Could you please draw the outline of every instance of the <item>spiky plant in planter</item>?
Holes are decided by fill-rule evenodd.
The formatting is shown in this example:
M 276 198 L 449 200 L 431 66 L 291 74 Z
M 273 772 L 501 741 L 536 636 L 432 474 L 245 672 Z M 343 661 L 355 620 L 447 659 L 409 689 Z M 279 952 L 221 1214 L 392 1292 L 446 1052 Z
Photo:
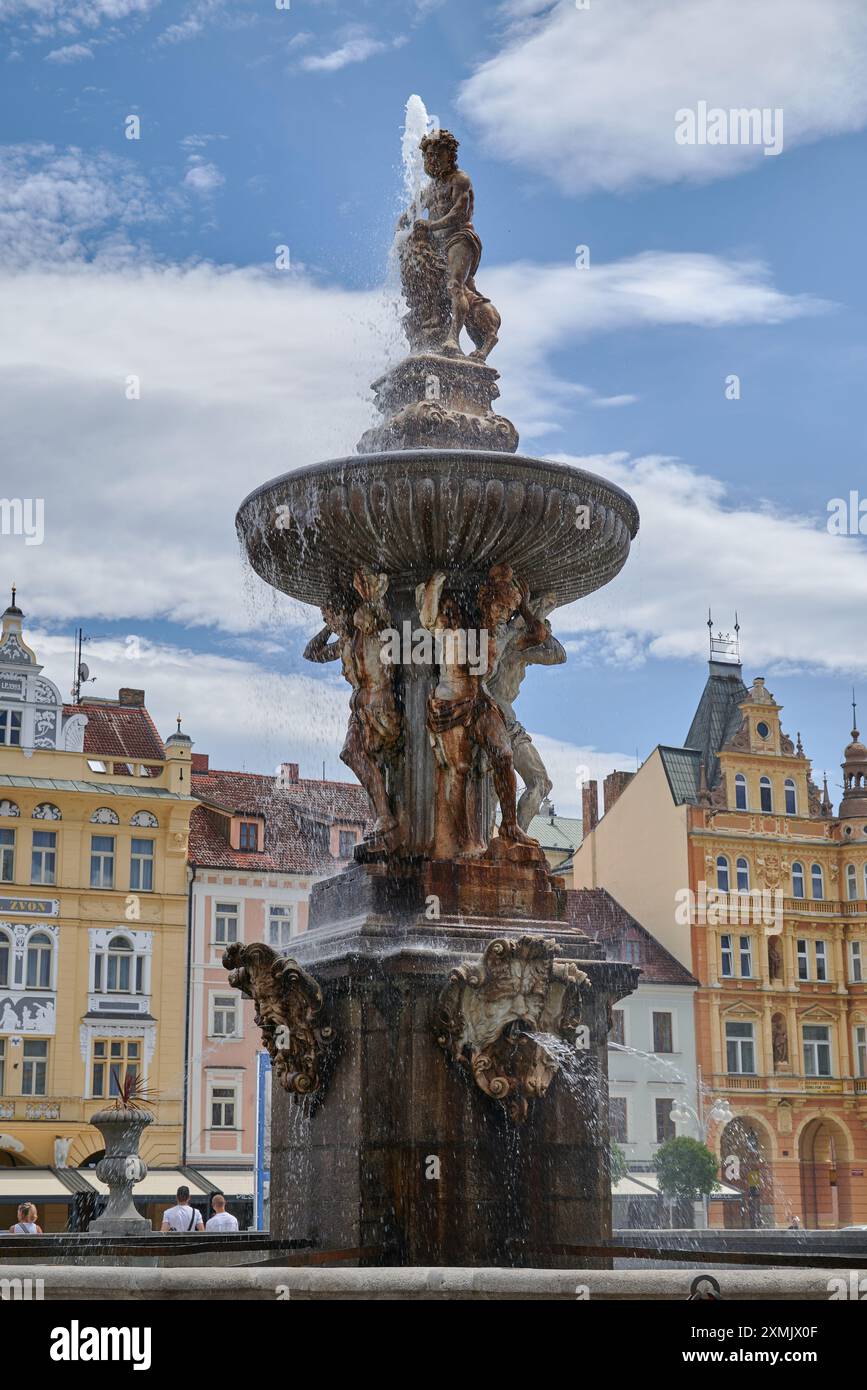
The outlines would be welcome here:
M 126 1072 L 119 1089 L 119 1093 L 108 1108 L 116 1111 L 137 1110 L 146 1111 L 154 1106 L 158 1098 L 158 1093 L 152 1089 L 139 1073 Z
M 147 1175 L 147 1165 L 138 1153 L 142 1132 L 155 1121 L 151 1110 L 157 1097 L 139 1075 L 127 1071 L 112 1102 L 92 1116 L 90 1122 L 101 1134 L 105 1142 L 105 1154 L 96 1167 L 96 1174 L 110 1189 L 105 1212 L 90 1224 L 90 1229 L 108 1234 L 125 1235 L 151 1233 L 151 1223 L 136 1210 L 133 1200 L 133 1186 Z

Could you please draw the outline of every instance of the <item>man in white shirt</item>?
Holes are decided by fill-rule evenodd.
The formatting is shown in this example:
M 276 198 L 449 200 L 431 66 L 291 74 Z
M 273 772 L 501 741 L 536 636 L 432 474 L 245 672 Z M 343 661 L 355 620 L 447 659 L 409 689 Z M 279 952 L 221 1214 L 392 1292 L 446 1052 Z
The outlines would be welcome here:
M 226 1200 L 222 1194 L 217 1193 L 212 1196 L 212 1204 L 215 1214 L 206 1222 L 205 1230 L 210 1232 L 229 1233 L 236 1233 L 240 1230 L 237 1218 L 226 1211 Z
M 194 1231 L 200 1232 L 204 1230 L 204 1224 L 200 1213 L 189 1204 L 190 1192 L 189 1187 L 181 1186 L 176 1190 L 177 1205 L 167 1209 L 164 1214 L 160 1232 L 190 1233 Z

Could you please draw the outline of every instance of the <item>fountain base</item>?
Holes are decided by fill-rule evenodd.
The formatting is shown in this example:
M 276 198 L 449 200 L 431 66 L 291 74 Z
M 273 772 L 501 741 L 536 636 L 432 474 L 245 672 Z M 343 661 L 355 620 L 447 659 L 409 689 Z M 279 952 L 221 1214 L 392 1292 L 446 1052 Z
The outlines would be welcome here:
M 360 1251 L 359 1264 L 569 1267 L 574 1261 L 554 1248 L 598 1241 L 610 1235 L 610 1192 L 607 1093 L 607 1042 L 610 1004 L 634 989 L 638 972 L 631 966 L 601 959 L 601 949 L 575 928 L 543 920 L 457 915 L 430 922 L 422 912 L 397 912 L 393 903 L 388 914 L 367 912 L 322 923 L 293 942 L 294 955 L 321 985 L 339 1053 L 328 1087 L 301 1106 L 277 1086 L 272 1100 L 271 1229 L 274 1235 L 313 1240 L 318 1247 Z M 558 1070 L 545 1093 L 530 1101 L 519 1124 L 506 1104 L 485 1093 L 472 1067 L 444 1054 L 442 991 L 457 980 L 484 980 L 481 958 L 543 948 L 556 931 L 557 979 L 581 979 L 583 1050 L 570 1052 L 569 1076 Z M 498 978 L 494 983 L 495 1008 L 508 1015 L 510 992 Z M 519 991 L 539 990 L 539 978 L 520 972 Z M 508 1026 L 499 1030 L 508 1047 Z

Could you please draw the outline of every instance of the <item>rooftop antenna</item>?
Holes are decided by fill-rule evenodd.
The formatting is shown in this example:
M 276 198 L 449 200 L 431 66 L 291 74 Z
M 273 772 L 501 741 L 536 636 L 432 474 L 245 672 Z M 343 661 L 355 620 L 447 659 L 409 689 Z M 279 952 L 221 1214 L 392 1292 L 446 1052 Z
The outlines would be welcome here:
M 72 690 L 73 704 L 78 705 L 81 701 L 81 688 L 83 684 L 96 682 L 97 677 L 90 677 L 90 670 L 87 664 L 82 660 L 82 651 L 83 643 L 91 640 L 91 636 L 83 634 L 83 629 L 79 628 L 76 633 L 75 640 L 74 675 Z

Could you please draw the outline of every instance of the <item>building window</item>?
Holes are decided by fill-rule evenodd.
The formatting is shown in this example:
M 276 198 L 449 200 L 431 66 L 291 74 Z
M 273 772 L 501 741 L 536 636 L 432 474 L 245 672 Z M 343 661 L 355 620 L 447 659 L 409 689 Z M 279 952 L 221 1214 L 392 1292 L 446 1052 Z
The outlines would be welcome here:
M 609 1096 L 609 1117 L 610 1139 L 615 1142 L 623 1144 L 628 1142 L 627 1102 L 625 1097 Z
M 0 745 L 13 746 L 21 746 L 22 711 L 8 710 L 0 710 Z
M 828 1077 L 832 1075 L 831 1060 L 830 1027 L 826 1025 L 803 1025 L 804 1068 L 806 1076 Z
M 23 1049 L 22 1096 L 46 1096 L 47 1087 L 48 1041 L 24 1041 Z
M 768 777 L 764 776 L 760 779 L 760 806 L 762 811 L 770 813 L 773 809 L 773 805 L 771 784 Z
M 867 862 L 866 860 L 863 868 L 864 884 L 864 898 L 867 899 Z
M 862 946 L 861 941 L 854 941 L 850 943 L 850 982 L 855 983 L 863 983 L 863 975 Z M 0 943 L 0 949 L 2 949 L 2 943 Z
M 740 974 L 741 978 L 751 978 L 753 974 L 752 963 L 752 938 L 746 934 L 739 937 L 739 952 Z
M 797 967 L 799 980 L 809 980 L 809 965 L 808 944 L 805 939 L 798 939 L 796 943 L 797 949 Z
M 747 784 L 744 774 L 738 773 L 735 777 L 735 797 L 736 809 L 741 810 L 748 810 L 747 791 Z
M 784 784 L 785 796 L 785 804 L 786 814 L 790 816 L 797 816 L 797 796 L 795 783 L 793 779 L 786 779 Z
M 824 897 L 824 885 L 823 870 L 819 864 L 815 863 L 811 867 L 811 886 L 812 896 L 814 900 L 822 900 Z
M 625 1014 L 623 1009 L 612 1009 L 612 1022 L 608 1036 L 608 1040 L 613 1043 L 625 1046 Z
M 10 980 L 11 944 L 10 936 L 4 931 L 0 930 L 0 987 L 8 987 Z
M 0 1038 L 0 1095 L 5 1094 L 5 1078 L 6 1042 L 5 1038 Z
M 268 944 L 278 951 L 288 946 L 292 934 L 293 920 L 293 908 L 289 905 L 272 905 L 269 908 L 268 935 Z
M 14 859 L 15 831 L 10 829 L 0 829 L 0 881 L 7 882 L 14 882 Z
M 672 1013 L 668 1012 L 658 1012 L 654 1011 L 652 1015 L 653 1053 L 670 1053 L 674 1052 L 673 1039 Z
M 238 1036 L 238 1027 L 237 996 L 212 995 L 212 1011 L 211 1036 L 225 1038 Z
M 737 885 L 739 892 L 749 892 L 750 888 L 750 882 L 749 865 L 746 859 L 741 857 L 737 859 L 736 863 Z
M 734 976 L 733 955 L 732 938 L 730 934 L 725 934 L 720 937 L 721 949 L 721 975 L 724 977 L 730 977 Z
M 141 1073 L 142 1044 L 140 1039 L 94 1039 L 92 1053 L 92 1097 L 103 1098 L 109 1096 L 120 1096 L 125 1080 L 134 1081 Z
M 717 891 L 728 892 L 730 888 L 730 881 L 729 862 L 725 856 L 721 855 L 717 857 L 716 865 L 717 877 Z
M 258 826 L 256 822 L 246 821 L 241 821 L 239 831 L 239 848 L 243 851 L 258 851 Z
M 859 1026 L 854 1029 L 854 1045 L 856 1069 L 856 1075 L 860 1078 L 867 1078 L 867 1026 Z
M 803 899 L 805 896 L 804 871 L 803 866 L 799 861 L 792 864 L 792 889 L 793 897 L 797 899 Z
M 827 981 L 827 955 L 826 942 L 818 940 L 815 943 L 815 961 L 816 973 L 815 977 L 818 982 L 823 982 Z
M 237 1088 L 233 1085 L 213 1086 L 211 1093 L 211 1129 L 234 1129 L 237 1103 Z
M 353 857 L 355 847 L 357 843 L 357 836 L 355 831 L 349 830 L 341 830 L 339 833 L 339 857 L 342 859 L 349 859 Z
M 35 885 L 53 885 L 56 881 L 56 832 L 33 831 L 32 840 L 31 883 Z
M 154 840 L 133 838 L 131 842 L 130 881 L 130 889 L 134 891 L 149 892 L 153 890 L 154 870 Z
M 47 989 L 51 988 L 52 970 L 52 940 L 45 932 L 36 932 L 28 938 L 26 950 L 26 988 Z
M 95 888 L 112 888 L 114 880 L 114 861 L 115 841 L 113 836 L 92 835 L 91 840 L 91 854 L 90 887 Z
M 848 864 L 846 871 L 847 897 L 849 901 L 854 901 L 857 897 L 857 875 L 855 866 L 852 864 Z
M 657 1143 L 663 1143 L 676 1137 L 676 1128 L 671 1116 L 671 1111 L 675 1102 L 670 1098 L 657 1098 L 655 1102 L 656 1137 Z
M 216 902 L 215 910 L 214 940 L 216 944 L 226 945 L 238 940 L 239 916 L 239 907 L 235 904 Z
M 726 1047 L 727 1071 L 731 1074 L 755 1074 L 755 1054 L 754 1031 L 752 1023 L 726 1022 Z

